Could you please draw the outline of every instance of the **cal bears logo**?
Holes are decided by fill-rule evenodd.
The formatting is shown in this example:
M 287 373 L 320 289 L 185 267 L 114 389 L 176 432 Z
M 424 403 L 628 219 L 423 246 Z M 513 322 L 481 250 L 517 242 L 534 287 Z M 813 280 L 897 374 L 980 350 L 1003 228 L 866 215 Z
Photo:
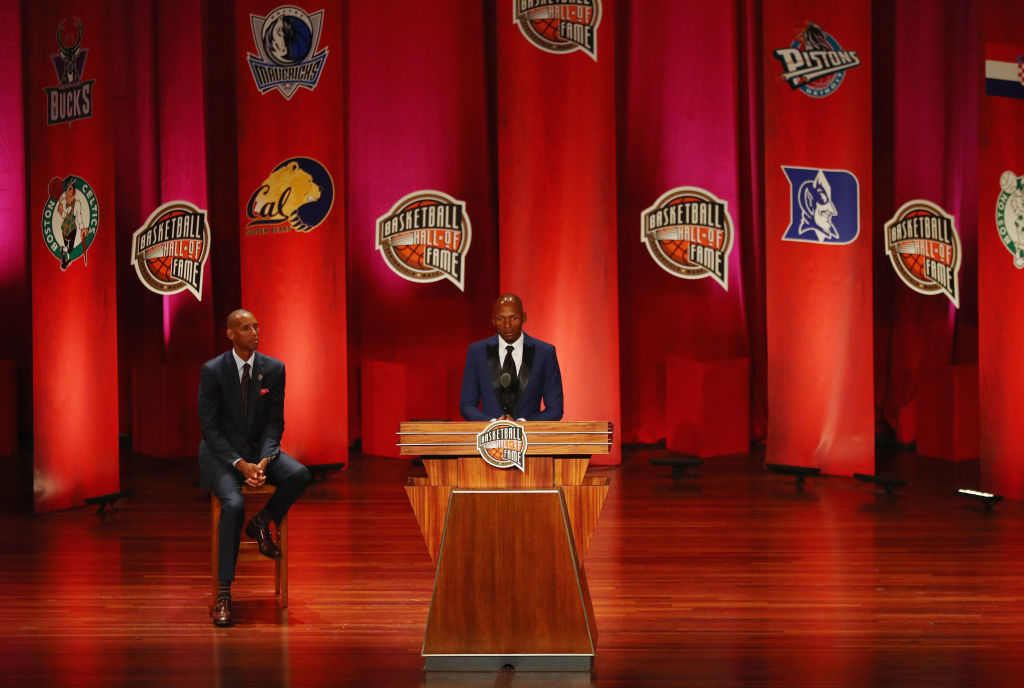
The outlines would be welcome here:
M 513 19 L 527 40 L 544 51 L 560 54 L 581 50 L 597 61 L 596 37 L 601 15 L 601 0 L 512 0 L 514 8 Z
M 782 166 L 791 187 L 791 219 L 790 224 L 783 236 L 783 240 L 827 244 L 849 244 L 859 236 L 859 185 L 856 177 L 849 171 L 798 167 Z
M 291 231 L 308 232 L 322 223 L 332 208 L 334 191 L 333 180 L 323 165 L 312 158 L 296 157 L 280 162 L 250 197 L 246 210 L 249 221 L 244 232 L 247 236 L 282 233 Z
M 88 49 L 81 47 L 84 31 L 83 23 L 77 18 L 72 22 L 66 19 L 56 26 L 56 41 L 59 48 L 58 53 L 50 55 L 57 74 L 58 83 L 56 87 L 44 88 L 47 98 L 47 125 L 54 125 L 66 122 L 70 124 L 74 120 L 92 117 L 93 111 L 93 88 L 94 80 L 83 81 L 82 78 Z
M 321 33 L 324 10 L 309 14 L 296 6 L 281 6 L 265 17 L 250 14 L 253 36 L 259 55 L 247 54 L 247 60 L 257 87 L 262 94 L 276 88 L 288 100 L 300 86 L 312 91 L 318 84 L 328 52 L 327 46 L 317 52 Z
M 807 95 L 816 98 L 822 98 L 830 95 L 838 89 L 844 79 L 847 70 L 862 65 L 856 51 L 842 49 L 834 37 L 826 32 L 814 22 L 808 22 L 805 28 L 788 47 L 775 50 L 773 54 L 782 64 L 783 70 L 781 77 L 787 81 L 792 89 L 799 89 Z
M 405 279 L 417 282 L 431 282 L 447 279 L 464 291 L 464 259 L 471 242 L 471 227 L 464 203 L 442 192 L 430 190 L 421 190 L 410 194 L 396 202 L 389 212 L 377 219 L 377 248 L 390 268 Z
M 733 242 L 733 227 L 726 203 L 708 191 L 695 187 L 679 187 L 665 193 L 641 214 L 641 239 L 658 265 L 671 274 L 688 279 L 698 279 L 710 276 L 728 291 L 728 261 Z
M 494 467 L 504 469 L 514 466 L 525 472 L 525 458 L 527 447 L 527 437 L 524 427 L 512 421 L 506 420 L 495 420 L 486 426 L 477 436 L 477 448 L 483 460 Z
M 144 285 L 157 294 L 172 294 L 188 289 L 197 299 L 201 300 L 203 270 L 209 253 L 210 235 L 206 212 L 186 201 L 173 201 L 164 204 L 153 211 L 143 226 L 134 232 L 132 239 L 132 253 L 131 262 Z
M 923 294 L 945 293 L 957 308 L 959 304 L 958 277 L 961 261 L 961 242 L 955 227 L 954 218 L 934 203 L 924 200 L 912 200 L 901 206 L 892 219 L 885 223 L 885 251 L 898 275 L 912 289 Z
M 1019 269 L 1024 268 L 1024 177 L 1019 177 L 1013 172 L 1008 170 L 1002 173 L 1000 180 L 1001 191 L 998 198 L 996 208 L 996 224 L 1000 239 L 1013 257 L 1014 266 Z
M 66 270 L 71 263 L 81 257 L 85 265 L 88 266 L 87 251 L 95 240 L 99 218 L 98 201 L 93 190 L 84 179 L 70 174 L 62 179 L 55 177 L 50 180 L 48 187 L 48 200 L 45 206 L 42 221 L 42 233 L 48 249 L 60 262 L 61 271 Z

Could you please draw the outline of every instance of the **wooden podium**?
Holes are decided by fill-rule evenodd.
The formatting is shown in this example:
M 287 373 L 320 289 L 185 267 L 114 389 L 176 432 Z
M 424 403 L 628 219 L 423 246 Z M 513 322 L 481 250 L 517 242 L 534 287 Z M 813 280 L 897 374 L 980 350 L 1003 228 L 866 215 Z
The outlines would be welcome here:
M 498 468 L 484 461 L 477 449 L 477 435 L 489 424 L 485 422 L 401 422 L 398 445 L 402 455 L 422 455 L 427 477 L 410 477 L 405 488 L 437 570 L 422 653 L 428 670 L 498 671 L 508 664 L 521 671 L 590 671 L 598 635 L 582 563 L 609 487 L 608 479 L 585 477 L 590 454 L 608 454 L 613 433 L 610 422 L 582 422 L 522 422 L 528 442 L 524 468 Z

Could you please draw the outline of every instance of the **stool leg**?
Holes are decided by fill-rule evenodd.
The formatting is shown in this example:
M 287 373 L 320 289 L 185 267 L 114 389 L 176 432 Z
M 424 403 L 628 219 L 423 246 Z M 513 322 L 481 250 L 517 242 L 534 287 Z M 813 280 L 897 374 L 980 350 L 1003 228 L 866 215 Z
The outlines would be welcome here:
M 276 592 L 279 593 L 279 602 L 282 609 L 288 607 L 288 519 L 287 514 L 281 520 L 279 532 L 281 556 L 277 562 L 277 588 Z
M 219 593 L 219 573 L 218 566 L 219 544 L 219 521 L 221 513 L 221 503 L 211 491 L 211 514 L 212 526 L 211 530 L 212 550 L 212 568 L 213 590 L 214 604 L 216 604 L 217 597 Z

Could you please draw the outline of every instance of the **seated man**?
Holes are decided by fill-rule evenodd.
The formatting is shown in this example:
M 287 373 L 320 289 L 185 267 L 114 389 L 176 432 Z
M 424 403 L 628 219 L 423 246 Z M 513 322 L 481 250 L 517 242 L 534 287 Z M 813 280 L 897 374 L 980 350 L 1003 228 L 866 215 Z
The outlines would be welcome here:
M 522 330 L 526 317 L 520 298 L 514 294 L 505 294 L 498 297 L 492 306 L 492 322 L 499 335 L 470 344 L 467 354 L 460 400 L 460 413 L 465 420 L 515 419 L 528 420 L 560 420 L 563 415 L 563 393 L 559 366 L 554 346 L 525 334 Z
M 264 507 L 245 527 L 246 534 L 258 542 L 260 554 L 277 559 L 281 554 L 271 535 L 270 521 L 279 522 L 310 482 L 310 473 L 303 465 L 279 450 L 284 427 L 285 367 L 281 361 L 256 352 L 259 341 L 259 324 L 251 312 L 239 309 L 227 317 L 227 337 L 234 343 L 231 350 L 205 363 L 201 370 L 198 401 L 198 409 L 203 438 L 198 453 L 202 489 L 211 489 L 222 504 L 219 528 L 218 576 L 220 583 L 218 598 L 212 614 L 215 626 L 231 625 L 230 588 L 236 564 L 244 514 L 241 483 L 257 488 L 267 481 L 278 488 Z

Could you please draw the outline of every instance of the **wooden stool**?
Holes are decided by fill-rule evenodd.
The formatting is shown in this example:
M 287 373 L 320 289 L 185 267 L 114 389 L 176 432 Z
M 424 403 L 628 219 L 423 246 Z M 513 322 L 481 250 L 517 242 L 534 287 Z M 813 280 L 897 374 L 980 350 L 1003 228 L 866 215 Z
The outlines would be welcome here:
M 276 528 L 275 540 L 281 552 L 280 558 L 273 560 L 275 565 L 275 594 L 278 598 L 279 605 L 282 609 L 288 606 L 288 538 L 287 513 Z M 211 491 L 211 509 L 212 557 L 212 573 L 214 597 L 215 601 L 219 591 L 218 553 L 219 547 L 219 521 L 221 513 L 221 503 Z M 273 494 L 276 489 L 273 485 L 266 483 L 257 489 L 242 484 L 242 496 L 257 494 L 268 495 Z M 258 547 L 257 543 L 245 540 L 243 532 L 243 539 L 240 546 L 240 556 L 242 546 L 249 546 Z M 257 554 L 258 559 L 268 560 L 267 558 Z

